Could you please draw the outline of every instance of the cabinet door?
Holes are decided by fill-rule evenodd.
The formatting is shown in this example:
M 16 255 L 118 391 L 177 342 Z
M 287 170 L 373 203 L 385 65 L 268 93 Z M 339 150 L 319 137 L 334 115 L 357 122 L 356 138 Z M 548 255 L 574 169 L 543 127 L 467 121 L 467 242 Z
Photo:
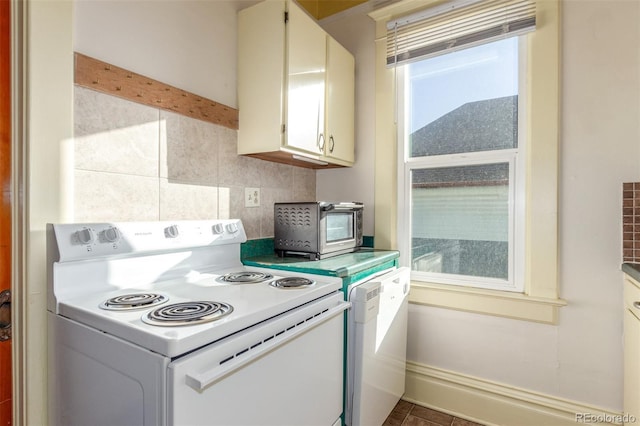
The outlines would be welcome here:
M 287 68 L 287 114 L 285 146 L 310 152 L 316 155 L 320 154 L 324 145 L 324 127 L 326 63 L 326 32 L 293 2 L 289 2 L 289 8 L 287 28 L 288 57 Z
M 640 309 L 627 306 L 624 315 L 624 413 L 628 416 L 633 416 L 637 419 L 640 419 L 640 319 L 635 315 L 640 313 Z M 632 284 L 626 283 L 624 284 L 629 286 Z M 635 314 L 632 310 L 636 311 Z
M 346 49 L 333 39 L 329 38 L 328 45 L 327 100 L 327 116 L 325 156 L 353 163 L 354 159 L 354 123 L 355 81 L 354 58 Z
M 283 100 L 283 94 L 286 88 L 285 63 L 285 20 L 286 1 L 265 1 L 240 11 L 238 15 L 238 99 L 240 126 L 238 134 L 238 154 L 249 154 L 279 151 L 283 143 L 282 125 L 285 119 Z

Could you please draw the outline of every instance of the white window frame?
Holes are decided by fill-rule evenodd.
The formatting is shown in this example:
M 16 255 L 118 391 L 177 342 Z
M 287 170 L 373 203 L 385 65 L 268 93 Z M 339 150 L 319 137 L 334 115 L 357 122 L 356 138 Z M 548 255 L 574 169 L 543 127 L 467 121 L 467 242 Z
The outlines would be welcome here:
M 509 213 L 508 246 L 508 280 L 504 280 L 485 277 L 475 277 L 460 275 L 411 271 L 412 280 L 417 281 L 524 293 L 524 249 L 526 182 L 527 86 L 527 51 L 526 36 L 518 36 L 518 147 L 513 149 L 473 152 L 423 157 L 410 157 L 408 151 L 408 135 L 404 132 L 409 126 L 409 86 L 406 82 L 406 64 L 396 68 L 397 99 L 398 161 L 398 232 L 400 244 L 400 265 L 411 267 L 412 238 L 411 195 L 411 172 L 416 169 L 502 163 L 509 163 Z
M 536 3 L 536 30 L 527 36 L 528 54 L 528 133 L 525 223 L 525 293 L 490 290 L 412 281 L 409 302 L 418 305 L 425 305 L 548 324 L 558 324 L 559 309 L 568 303 L 559 297 L 560 287 L 558 256 L 558 170 L 560 137 L 561 7 L 561 0 L 549 0 Z M 387 68 L 387 23 L 403 16 L 421 11 L 438 4 L 437 0 L 401 0 L 368 13 L 375 23 L 376 76 L 375 81 L 375 115 L 374 204 L 375 249 L 400 249 L 402 243 L 398 237 L 398 198 L 403 195 L 397 193 L 398 165 L 396 113 L 395 109 L 396 80 L 393 69 Z

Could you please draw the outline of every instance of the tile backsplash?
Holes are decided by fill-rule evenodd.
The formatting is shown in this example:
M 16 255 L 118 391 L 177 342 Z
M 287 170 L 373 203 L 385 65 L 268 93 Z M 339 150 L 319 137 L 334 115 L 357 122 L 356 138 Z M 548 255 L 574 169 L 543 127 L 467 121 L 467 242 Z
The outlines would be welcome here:
M 622 208 L 623 212 L 623 262 L 640 262 L 640 182 L 634 183 L 623 183 L 623 204 Z
M 76 86 L 74 100 L 73 201 L 74 222 L 128 221 L 241 218 L 249 239 L 273 237 L 273 203 L 279 201 L 315 201 L 316 172 L 312 169 L 296 167 L 237 155 L 237 131 L 225 127 L 150 107 L 91 90 Z M 260 188 L 262 200 L 260 207 L 244 207 L 245 187 Z

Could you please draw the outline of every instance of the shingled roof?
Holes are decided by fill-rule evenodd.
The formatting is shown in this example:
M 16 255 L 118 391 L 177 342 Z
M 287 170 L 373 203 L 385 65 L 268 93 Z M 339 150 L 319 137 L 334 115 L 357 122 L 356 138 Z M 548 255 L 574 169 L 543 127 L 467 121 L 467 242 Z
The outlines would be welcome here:
M 419 129 L 411 134 L 411 157 L 431 155 L 437 155 L 466 152 L 473 152 L 517 147 L 518 117 L 518 96 L 510 96 L 467 103 Z

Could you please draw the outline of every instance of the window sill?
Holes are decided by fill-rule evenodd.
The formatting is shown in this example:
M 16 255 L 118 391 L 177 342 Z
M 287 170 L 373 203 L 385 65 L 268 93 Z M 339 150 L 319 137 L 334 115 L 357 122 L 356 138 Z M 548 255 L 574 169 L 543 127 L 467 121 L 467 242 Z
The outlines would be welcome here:
M 465 311 L 528 321 L 550 324 L 557 324 L 558 315 L 558 309 L 568 303 L 561 299 L 553 299 L 530 296 L 523 294 L 444 285 L 412 281 L 409 299 L 410 303 Z

